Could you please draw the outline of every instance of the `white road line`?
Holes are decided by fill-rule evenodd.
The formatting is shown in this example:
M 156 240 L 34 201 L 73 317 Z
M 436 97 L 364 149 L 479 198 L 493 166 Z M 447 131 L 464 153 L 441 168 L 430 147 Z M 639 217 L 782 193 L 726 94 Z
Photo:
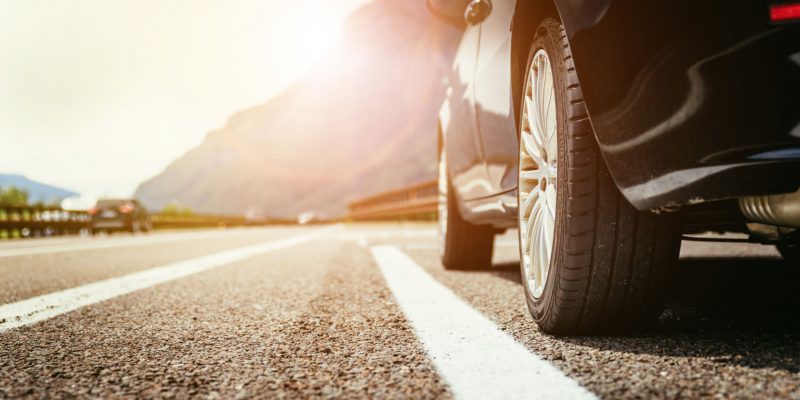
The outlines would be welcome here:
M 115 278 L 40 296 L 21 301 L 0 306 L 0 332 L 41 321 L 79 308 L 200 272 L 239 261 L 259 254 L 281 249 L 313 240 L 338 227 L 333 227 L 315 231 L 305 234 L 236 249 L 178 262 Z
M 596 397 L 549 363 L 529 351 L 480 313 L 471 307 L 427 273 L 409 257 L 395 246 L 373 246 L 371 251 L 399 305 L 416 332 L 440 374 L 448 383 L 456 399 L 506 399 L 529 398 L 560 399 L 595 399 Z
M 343 240 L 357 240 L 364 237 L 368 238 L 389 239 L 403 237 L 407 238 L 426 237 L 435 237 L 439 234 L 434 230 L 425 228 L 424 229 L 402 230 L 404 229 L 386 230 L 367 230 L 365 229 L 349 230 L 336 235 L 336 239 Z
M 437 249 L 439 248 L 439 244 L 435 243 L 430 243 L 424 242 L 426 243 L 409 243 L 401 244 L 400 246 L 405 249 L 413 250 L 420 249 Z
M 428 242 L 415 242 L 411 243 L 406 243 L 398 245 L 400 247 L 404 249 L 415 250 L 438 249 L 440 245 L 438 243 Z M 494 244 L 496 248 L 499 247 L 518 247 L 518 241 L 504 240 L 497 240 Z
M 89 235 L 79 235 L 68 235 L 56 237 L 15 239 L 0 241 L 0 250 L 7 249 L 16 249 L 26 247 L 31 247 L 29 248 L 57 245 L 71 243 L 78 243 L 85 242 L 89 240 L 92 240 Z
M 71 243 L 50 245 L 46 246 L 32 246 L 20 248 L 4 249 L 0 249 L 0 258 L 6 257 L 34 255 L 52 253 L 75 251 L 92 250 L 152 244 L 159 244 L 171 242 L 178 242 L 216 237 L 226 234 L 230 234 L 234 232 L 241 233 L 246 230 L 237 230 L 235 231 L 193 232 L 189 233 L 176 233 L 134 237 L 117 238 L 91 239 Z

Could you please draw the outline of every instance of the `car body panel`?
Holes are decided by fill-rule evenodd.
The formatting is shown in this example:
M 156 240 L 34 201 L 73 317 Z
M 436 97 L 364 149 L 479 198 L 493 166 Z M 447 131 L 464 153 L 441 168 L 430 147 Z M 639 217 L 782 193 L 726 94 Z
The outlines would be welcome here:
M 448 160 L 448 169 L 453 186 L 458 197 L 463 200 L 468 200 L 491 196 L 492 192 L 485 166 L 482 148 L 476 128 L 475 116 L 474 83 L 475 65 L 478 49 L 480 30 L 474 27 L 467 27 L 461 40 L 451 73 L 447 78 L 449 85 L 445 98 L 445 102 L 440 112 L 440 127 L 446 153 L 459 155 L 453 160 Z
M 487 165 L 487 171 L 495 194 L 514 190 L 517 185 L 517 175 L 518 149 L 516 121 L 510 84 L 512 80 L 511 69 L 511 24 L 514 16 L 515 6 L 514 1 L 494 1 L 491 14 L 481 24 L 480 44 L 478 54 L 475 83 L 476 113 L 479 133 L 483 147 L 484 160 Z
M 585 102 L 602 152 L 612 175 L 625 196 L 638 208 L 645 209 L 753 194 L 792 191 L 800 184 L 800 27 L 794 24 L 772 25 L 768 22 L 766 2 L 747 0 L 719 0 L 656 2 L 629 0 L 601 1 L 558 1 L 572 48 Z M 787 173 L 778 180 L 768 174 L 782 164 Z
M 626 198 L 640 210 L 657 209 L 754 194 L 790 192 L 800 185 L 800 24 L 771 25 L 767 19 L 767 2 L 748 0 L 717 0 L 658 2 L 635 0 L 555 0 L 572 48 L 576 69 L 600 149 L 613 178 Z M 516 118 L 512 82 L 521 78 L 514 75 L 512 47 L 513 24 L 525 20 L 520 1 L 494 0 L 492 12 L 483 23 L 466 28 L 473 39 L 478 28 L 479 44 L 473 67 L 466 65 L 462 57 L 456 65 L 463 80 L 474 74 L 474 81 L 451 81 L 451 89 L 463 92 L 473 90 L 473 96 L 448 95 L 449 120 L 445 143 L 447 153 L 455 187 L 461 195 L 463 213 L 477 221 L 505 225 L 501 219 L 515 217 L 515 209 L 507 203 L 516 189 L 517 149 Z M 471 105 L 475 118 L 464 119 Z M 454 104 L 466 98 L 471 104 Z M 461 184 L 473 189 L 462 192 Z M 463 107 L 459 114 L 451 110 Z

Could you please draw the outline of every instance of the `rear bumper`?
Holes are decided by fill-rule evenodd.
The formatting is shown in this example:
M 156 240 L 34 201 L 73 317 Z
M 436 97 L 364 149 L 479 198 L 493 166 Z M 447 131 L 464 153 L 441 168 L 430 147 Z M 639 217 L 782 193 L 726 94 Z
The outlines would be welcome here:
M 122 219 L 98 219 L 92 221 L 92 229 L 122 229 L 126 228 L 131 225 L 129 222 Z
M 635 0 L 611 0 L 606 11 L 593 25 L 568 30 L 587 108 L 602 152 L 614 180 L 628 200 L 640 210 L 748 195 L 790 192 L 800 187 L 800 24 L 770 25 L 767 19 L 765 2 L 749 0 L 709 0 L 654 3 Z
M 800 160 L 789 161 L 754 163 L 745 163 L 705 166 L 675 170 L 637 185 L 622 188 L 622 193 L 640 210 L 665 208 L 687 204 L 695 204 L 715 200 L 753 195 L 793 192 L 797 190 L 800 180 L 797 176 L 800 172 Z

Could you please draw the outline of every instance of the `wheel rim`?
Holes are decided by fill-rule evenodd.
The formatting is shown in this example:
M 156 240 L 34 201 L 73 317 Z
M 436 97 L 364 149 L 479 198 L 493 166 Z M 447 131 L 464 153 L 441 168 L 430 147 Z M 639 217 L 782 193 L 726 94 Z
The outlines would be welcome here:
M 539 50 L 534 54 L 527 80 L 521 119 L 519 174 L 519 222 L 520 242 L 524 276 L 528 289 L 535 298 L 539 298 L 544 292 L 553 251 L 557 194 L 557 164 L 558 148 L 555 91 L 551 66 L 549 58 L 544 50 Z
M 438 179 L 438 218 L 440 247 L 440 252 L 444 255 L 445 243 L 445 237 L 447 229 L 448 206 L 447 202 L 448 190 L 447 174 L 446 165 L 445 153 L 442 149 L 440 153 Z

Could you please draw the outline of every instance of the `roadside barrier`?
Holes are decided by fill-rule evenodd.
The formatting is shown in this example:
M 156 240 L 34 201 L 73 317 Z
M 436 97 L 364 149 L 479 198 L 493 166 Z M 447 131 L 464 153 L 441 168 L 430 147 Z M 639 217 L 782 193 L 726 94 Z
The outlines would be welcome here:
M 250 225 L 260 225 L 260 223 L 253 223 L 242 216 L 203 215 L 199 215 L 191 214 L 187 215 L 167 214 L 157 214 L 150 215 L 152 225 L 154 229 L 190 229 L 218 227 L 222 228 L 227 227 L 234 227 Z
M 346 219 L 353 221 L 407 220 L 435 220 L 437 213 L 438 184 L 436 180 L 431 180 L 367 197 L 348 204 L 349 211 Z M 7 239 L 56 236 L 74 234 L 88 234 L 91 230 L 91 217 L 86 211 L 69 211 L 56 207 L 10 207 L 0 206 L 0 240 Z M 288 220 L 250 220 L 242 216 L 150 213 L 150 217 L 153 229 L 184 229 L 215 228 L 268 225 L 273 224 L 291 224 L 297 222 Z
M 80 234 L 89 234 L 91 230 L 91 216 L 85 211 L 69 211 L 56 207 L 10 207 L 0 206 L 0 240 L 9 239 L 44 237 Z M 150 218 L 153 229 L 189 229 L 234 227 L 292 223 L 292 221 L 264 220 L 250 220 L 242 216 L 190 214 L 185 215 L 173 214 L 151 213 Z
M 348 220 L 355 221 L 402 220 L 435 220 L 437 215 L 438 195 L 438 183 L 436 179 L 381 193 L 352 202 L 348 206 Z
M 84 231 L 88 232 L 90 227 L 91 219 L 88 213 L 80 211 L 68 211 L 55 207 L 6 207 L 0 206 L 0 239 L 51 236 L 80 233 Z

